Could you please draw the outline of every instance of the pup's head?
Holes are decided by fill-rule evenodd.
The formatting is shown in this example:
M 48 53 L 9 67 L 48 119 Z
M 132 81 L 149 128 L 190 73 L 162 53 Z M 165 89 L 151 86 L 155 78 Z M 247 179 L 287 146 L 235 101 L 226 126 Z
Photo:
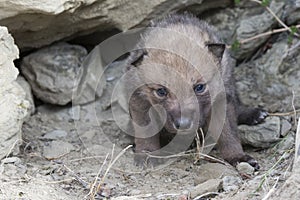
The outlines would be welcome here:
M 137 86 L 139 93 L 144 98 L 152 105 L 160 105 L 166 111 L 167 117 L 165 127 L 169 132 L 177 132 L 181 130 L 194 130 L 204 125 L 206 120 L 210 117 L 211 105 L 220 92 L 220 87 L 223 83 L 222 76 L 224 70 L 222 66 L 227 61 L 223 57 L 225 47 L 213 33 L 213 29 L 205 23 L 195 18 L 191 18 L 187 16 L 181 16 L 173 17 L 171 16 L 162 22 L 158 22 L 158 26 L 149 30 L 142 36 L 142 40 L 139 46 L 141 50 L 132 53 L 128 61 L 131 66 L 129 69 L 134 74 L 132 78 Z
M 193 63 L 197 62 L 197 65 L 191 63 L 184 58 L 176 54 L 164 50 L 150 49 L 145 49 L 139 52 L 133 61 L 130 70 L 135 71 L 135 75 L 134 79 L 139 80 L 138 93 L 152 105 L 160 105 L 166 112 L 167 117 L 164 127 L 170 132 L 187 132 L 197 129 L 205 124 L 206 120 L 210 119 L 211 104 L 214 98 L 217 94 L 215 79 L 221 64 L 220 60 L 222 56 L 225 46 L 221 44 L 207 44 L 206 48 L 200 49 L 201 53 L 199 57 L 193 59 Z M 160 113 L 161 109 L 156 111 Z

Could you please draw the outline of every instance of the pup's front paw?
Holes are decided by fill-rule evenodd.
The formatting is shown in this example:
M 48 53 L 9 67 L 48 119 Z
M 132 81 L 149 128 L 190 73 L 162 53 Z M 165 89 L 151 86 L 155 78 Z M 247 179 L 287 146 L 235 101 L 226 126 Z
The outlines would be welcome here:
M 246 112 L 242 114 L 241 113 L 238 119 L 239 123 L 239 124 L 254 125 L 256 125 L 262 123 L 269 114 L 268 113 L 268 112 L 260 108 L 252 108 L 254 109 L 250 109 Z

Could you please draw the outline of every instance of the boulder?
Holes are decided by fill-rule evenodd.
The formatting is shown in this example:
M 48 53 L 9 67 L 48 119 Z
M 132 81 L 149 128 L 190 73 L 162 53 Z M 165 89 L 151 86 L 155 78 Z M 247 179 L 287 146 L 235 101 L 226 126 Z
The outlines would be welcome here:
M 14 40 L 8 32 L 7 28 L 0 26 L 0 98 L 1 96 L 0 103 L 0 159 L 7 156 L 9 154 L 18 152 L 18 147 L 21 141 L 21 126 L 24 120 L 28 113 L 29 106 L 29 102 L 25 100 L 26 93 L 22 88 L 16 81 L 18 73 L 18 71 L 15 67 L 13 62 L 18 56 L 19 52 L 17 47 L 14 43 Z
M 28 81 L 31 86 L 33 92 L 36 97 L 45 102 L 48 103 L 60 105 L 64 105 L 72 101 L 73 94 L 77 89 L 77 85 L 81 77 L 82 72 L 81 67 L 82 62 L 86 56 L 87 52 L 85 48 L 77 45 L 70 45 L 66 43 L 59 43 L 48 47 L 45 47 L 25 57 L 24 58 L 21 65 L 21 69 L 23 74 Z
M 139 25 L 146 25 L 152 18 L 166 14 L 170 12 L 188 7 L 192 7 L 195 12 L 203 12 L 209 9 L 225 7 L 233 3 L 231 0 L 222 1 L 218 0 L 213 3 L 209 0 L 152 0 L 154 1 L 142 0 L 137 1 L 129 0 L 112 0 L 108 1 L 88 0 L 58 0 L 50 1 L 46 0 L 34 1 L 11 0 L 0 1 L 0 24 L 8 27 L 10 31 L 13 35 L 18 45 L 21 49 L 28 48 L 36 48 L 44 46 L 65 38 L 71 38 L 75 36 L 84 35 L 97 31 L 102 32 L 114 30 L 124 31 Z
M 267 148 L 271 146 L 276 142 L 280 141 L 280 118 L 278 117 L 267 117 L 264 123 L 255 126 L 241 125 L 238 127 L 239 129 L 240 136 L 242 143 L 251 145 L 252 146 L 260 148 Z
M 270 112 L 287 111 L 292 111 L 292 102 L 297 109 L 300 105 L 300 100 L 299 96 L 300 92 L 299 82 L 300 76 L 300 42 L 295 39 L 291 45 L 288 41 L 288 36 L 284 33 L 282 33 L 269 50 L 258 59 L 245 63 L 241 63 L 235 70 L 235 74 L 237 82 L 237 87 L 242 101 L 247 104 L 255 106 L 260 105 L 262 106 Z
M 265 32 L 269 31 L 270 30 L 278 23 L 274 17 L 273 17 L 269 12 L 265 11 L 260 14 L 254 13 L 251 15 L 247 17 L 243 16 L 245 17 L 240 21 L 238 26 L 236 30 L 236 40 L 240 42 L 244 40 Z M 264 37 L 261 37 L 248 42 L 241 45 L 239 49 L 235 51 L 235 56 L 239 59 L 243 59 L 248 57 L 261 45 L 270 37 L 268 36 Z M 277 0 L 271 2 L 270 7 L 270 8 L 276 15 L 280 17 L 283 13 L 285 2 Z

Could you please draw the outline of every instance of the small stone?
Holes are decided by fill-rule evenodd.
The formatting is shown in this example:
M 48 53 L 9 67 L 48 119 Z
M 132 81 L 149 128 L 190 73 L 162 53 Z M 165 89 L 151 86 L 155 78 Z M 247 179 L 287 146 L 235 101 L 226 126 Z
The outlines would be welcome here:
M 222 181 L 221 179 L 210 179 L 205 182 L 194 187 L 191 192 L 191 198 L 194 198 L 200 195 L 210 192 L 218 192 L 220 189 Z
M 238 163 L 238 165 L 236 167 L 239 173 L 242 174 L 253 175 L 253 174 L 255 170 L 249 163 L 245 162 L 240 162 L 242 163 Z
M 258 98 L 258 94 L 256 93 L 250 93 L 250 95 L 249 96 L 254 99 L 257 99 Z
M 44 147 L 43 155 L 45 158 L 50 160 L 53 159 L 59 158 L 59 157 L 64 155 L 75 149 L 73 145 L 67 142 L 59 141 L 53 141 L 48 143 L 50 144 Z
M 291 130 L 292 126 L 287 120 L 283 119 L 281 122 L 281 136 L 285 137 L 289 132 Z
M 62 130 L 54 130 L 52 131 L 47 133 L 42 137 L 39 139 L 51 140 L 55 140 L 59 139 L 64 138 L 66 137 L 68 133 L 66 131 Z
M 21 163 L 21 159 L 17 157 L 7 157 L 9 158 L 5 158 L 1 160 L 1 163 L 6 164 L 12 163 L 17 164 Z
M 252 146 L 260 148 L 266 148 L 270 147 L 276 142 L 280 141 L 280 118 L 278 117 L 269 117 L 264 120 L 266 121 L 261 124 L 255 125 L 256 126 L 241 125 L 238 127 L 240 132 L 240 136 L 242 143 L 251 145 Z
M 283 138 L 281 142 L 280 141 L 276 147 L 277 151 L 280 151 L 278 152 L 283 153 L 287 151 L 288 150 L 292 149 L 295 143 L 295 136 L 294 138 L 293 134 L 289 134 Z
M 79 121 L 80 119 L 80 111 L 81 107 L 78 105 L 76 106 L 72 106 L 72 107 L 69 111 L 69 113 L 72 119 L 76 121 Z
M 213 179 L 217 179 L 224 176 L 239 176 L 239 175 L 235 169 L 233 167 L 224 165 L 219 163 L 204 163 L 206 164 L 202 164 L 197 171 L 198 176 L 196 178 L 195 176 L 194 182 L 196 185 L 200 184 L 208 180 Z
M 137 195 L 141 194 L 141 191 L 137 189 L 134 189 L 130 191 L 130 194 L 133 195 Z
M 241 178 L 236 176 L 224 176 L 222 180 L 223 182 L 223 190 L 226 192 L 237 190 L 239 187 L 239 186 L 242 182 Z
M 34 95 L 44 102 L 59 105 L 65 105 L 70 102 L 71 102 L 74 97 L 74 94 L 77 89 L 78 80 L 80 80 L 82 73 L 81 65 L 84 59 L 87 55 L 87 51 L 84 47 L 77 45 L 72 45 L 65 43 L 58 43 L 53 45 L 43 48 L 24 57 L 21 64 L 21 69 L 25 77 L 30 85 Z

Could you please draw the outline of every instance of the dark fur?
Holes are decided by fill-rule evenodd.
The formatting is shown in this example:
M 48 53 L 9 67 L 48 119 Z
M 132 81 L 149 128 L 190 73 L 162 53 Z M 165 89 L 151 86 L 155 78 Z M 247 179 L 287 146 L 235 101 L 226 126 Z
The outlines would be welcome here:
M 200 48 L 192 51 L 189 46 L 181 39 L 177 41 L 176 38 L 169 42 L 173 36 L 161 34 L 155 34 L 150 31 L 145 32 L 138 47 L 143 49 L 133 52 L 128 59 L 128 71 L 131 75 L 126 84 L 127 87 L 136 89 L 129 101 L 129 111 L 134 122 L 141 126 L 145 126 L 150 123 L 149 108 L 153 105 L 159 104 L 164 107 L 167 113 L 167 120 L 160 132 L 152 137 L 144 138 L 138 137 L 141 135 L 147 135 L 147 133 L 142 133 L 135 127 L 135 150 L 137 154 L 136 159 L 137 163 L 142 164 L 145 158 L 144 153 L 156 151 L 161 148 L 161 135 L 173 135 L 177 131 L 174 127 L 174 121 L 183 117 L 192 120 L 195 116 L 195 110 L 199 110 L 199 122 L 194 126 L 206 128 L 211 121 L 211 105 L 217 102 L 218 94 L 212 95 L 210 90 L 197 96 L 197 101 L 191 99 L 193 94 L 185 91 L 193 88 L 193 84 L 200 82 L 200 83 L 212 80 L 215 74 L 214 67 L 218 70 L 224 83 L 226 93 L 227 105 L 225 123 L 220 137 L 218 141 L 218 148 L 223 158 L 234 166 L 239 162 L 247 162 L 258 169 L 258 164 L 255 159 L 245 154 L 242 148 L 241 143 L 237 134 L 237 124 L 245 124 L 252 125 L 262 122 L 267 114 L 258 108 L 250 108 L 242 104 L 239 100 L 236 94 L 234 79 L 232 73 L 233 67 L 230 61 L 230 58 L 225 47 L 213 28 L 206 23 L 190 15 L 184 15 L 171 15 L 164 18 L 163 20 L 152 23 L 151 27 L 159 27 L 174 31 L 183 35 L 194 41 L 199 42 Z M 184 103 L 181 108 L 178 102 L 178 98 L 172 94 L 172 89 L 167 98 L 162 99 L 154 95 L 155 90 L 161 86 L 163 82 L 166 83 L 166 87 L 176 85 L 177 93 L 182 98 Z M 174 53 L 163 50 L 155 49 L 144 49 L 144 45 L 150 47 L 156 44 L 183 52 L 190 58 L 194 58 L 198 62 L 196 67 L 201 73 L 192 69 L 191 64 L 184 59 Z M 180 77 L 172 77 L 167 70 L 162 71 L 154 66 L 158 63 L 169 66 L 178 73 Z M 143 82 L 151 80 L 155 80 L 152 84 L 143 85 Z M 184 85 L 180 78 L 187 81 Z M 143 64 L 148 64 L 148 67 L 144 67 Z M 211 60 L 210 64 L 206 63 Z

